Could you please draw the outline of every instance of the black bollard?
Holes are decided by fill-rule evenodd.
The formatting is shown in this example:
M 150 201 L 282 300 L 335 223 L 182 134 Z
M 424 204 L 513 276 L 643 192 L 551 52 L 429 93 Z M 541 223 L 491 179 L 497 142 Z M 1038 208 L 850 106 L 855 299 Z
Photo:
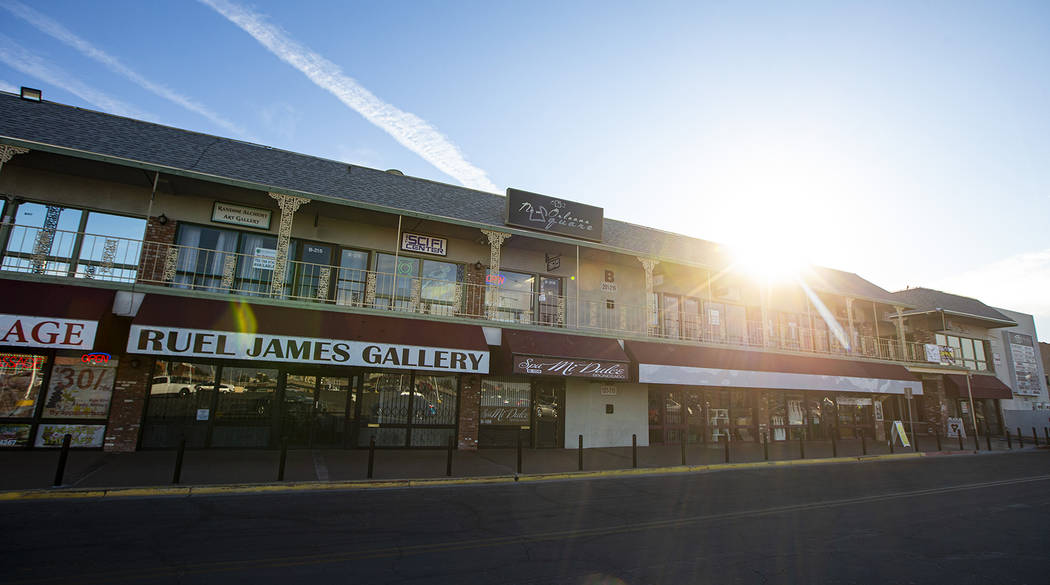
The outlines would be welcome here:
M 891 455 L 895 453 L 895 444 L 894 446 L 895 441 L 891 438 L 889 442 L 890 451 Z
M 1017 430 L 1017 436 L 1019 445 L 1019 449 L 1024 447 L 1023 442 L 1023 436 L 1022 436 L 1020 427 L 1018 427 Z
M 1033 440 L 1034 446 L 1038 447 L 1039 445 L 1038 441 L 1038 437 L 1036 429 L 1033 425 L 1032 429 L 1033 433 Z
M 374 467 L 375 445 L 375 436 L 373 435 L 370 439 L 369 446 L 369 450 L 367 472 L 367 478 L 372 480 L 373 476 Z
M 861 437 L 862 441 L 862 455 L 867 455 L 866 440 L 865 436 L 862 433 Z
M 177 485 L 180 481 L 181 473 L 186 443 L 186 439 L 182 438 L 179 443 L 173 476 L 172 483 Z
M 285 471 L 286 466 L 287 448 L 287 439 L 282 439 L 281 446 L 277 481 L 284 481 Z
M 578 470 L 581 471 L 583 470 L 583 437 L 581 433 L 578 437 Z
M 801 459 L 805 459 L 804 437 L 804 436 L 800 435 L 799 442 L 800 453 L 800 457 Z
M 446 465 L 446 476 L 451 478 L 452 474 L 452 470 L 453 452 L 455 445 L 455 436 L 449 436 Z
M 724 449 L 724 459 L 725 463 L 730 463 L 730 442 L 727 434 Z
M 680 450 L 681 452 L 681 465 L 683 466 L 687 465 L 686 444 L 685 435 L 682 438 Z
M 1046 444 L 1050 446 L 1050 428 L 1046 427 L 1044 427 L 1044 435 L 1046 440 Z
M 959 449 L 960 451 L 964 450 L 963 438 L 962 433 L 963 435 L 963 432 L 961 428 L 960 431 L 958 435 Z
M 939 429 L 935 430 L 935 434 L 937 449 L 938 452 L 942 451 L 942 447 L 941 438 L 939 433 Z
M 516 463 L 516 470 L 518 474 L 522 474 L 522 442 L 520 429 L 517 436 L 517 440 L 516 447 L 517 448 L 516 455 L 517 456 Z
M 987 451 L 992 451 L 991 438 L 987 425 L 986 425 L 984 430 L 985 430 L 986 443 Z
M 1013 448 L 1012 447 L 1012 441 L 1011 436 L 1008 430 L 1009 429 L 1004 430 L 1004 431 L 1007 441 L 1008 446 L 1008 450 Z
M 834 435 L 833 434 L 831 438 L 832 448 L 832 453 L 833 457 L 837 457 L 837 442 Z M 863 433 L 862 436 L 863 438 Z
M 979 452 L 979 442 L 975 429 L 975 433 L 973 438 L 974 444 L 974 448 L 975 452 Z
M 769 443 L 768 436 L 763 436 L 764 459 L 765 461 L 769 461 Z
M 72 436 L 67 433 L 64 436 L 53 485 L 59 488 L 62 484 L 64 472 L 68 457 Z
M 637 435 L 632 433 L 632 467 L 637 469 Z

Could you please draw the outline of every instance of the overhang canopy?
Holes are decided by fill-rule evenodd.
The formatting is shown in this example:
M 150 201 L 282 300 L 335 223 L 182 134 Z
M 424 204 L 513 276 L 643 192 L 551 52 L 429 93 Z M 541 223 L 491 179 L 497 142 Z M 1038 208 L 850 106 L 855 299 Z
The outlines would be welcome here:
M 994 375 L 972 375 L 970 381 L 970 390 L 968 392 L 966 375 L 960 374 L 945 374 L 947 393 L 951 396 L 967 399 L 971 390 L 974 399 L 1009 399 L 1013 398 L 1011 389 Z
M 628 380 L 629 359 L 617 340 L 544 332 L 504 329 L 502 336 L 502 352 L 510 362 L 505 366 L 508 372 L 523 374 L 563 376 L 624 381 Z
M 115 294 L 113 290 L 89 287 L 73 286 L 2 279 L 0 283 L 0 297 L 4 301 L 0 313 L 0 345 L 89 350 L 94 347 L 100 322 L 112 316 L 113 301 Z
M 644 383 L 729 387 L 901 394 L 909 387 L 915 395 L 922 395 L 921 382 L 903 366 L 870 362 L 780 354 L 758 351 L 748 351 L 643 342 L 626 341 L 626 351 L 638 365 L 638 381 Z
M 186 356 L 389 368 L 488 373 L 489 354 L 481 326 L 321 310 L 307 310 L 234 301 L 223 301 L 151 294 L 145 299 L 132 325 L 127 348 L 129 352 L 173 356 Z

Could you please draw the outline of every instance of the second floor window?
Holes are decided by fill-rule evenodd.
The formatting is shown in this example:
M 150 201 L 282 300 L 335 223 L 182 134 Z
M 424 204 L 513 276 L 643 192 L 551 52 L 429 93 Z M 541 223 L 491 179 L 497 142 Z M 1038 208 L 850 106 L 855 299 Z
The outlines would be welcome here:
M 936 345 L 952 347 L 956 365 L 961 365 L 971 370 L 984 371 L 988 370 L 984 341 L 942 334 L 935 334 Z
M 412 257 L 398 256 L 395 263 L 395 255 L 378 252 L 376 256 L 376 291 L 375 300 L 376 308 L 384 308 L 403 311 L 420 311 L 425 313 L 446 315 L 451 316 L 461 312 L 462 294 L 456 294 L 463 280 L 463 266 L 453 263 Z

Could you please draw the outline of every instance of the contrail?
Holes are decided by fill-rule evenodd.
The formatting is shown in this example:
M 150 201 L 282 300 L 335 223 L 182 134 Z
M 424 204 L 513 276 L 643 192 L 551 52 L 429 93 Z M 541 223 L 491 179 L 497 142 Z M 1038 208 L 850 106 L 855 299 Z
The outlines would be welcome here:
M 0 6 L 33 26 L 42 32 L 77 50 L 83 55 L 104 65 L 112 71 L 128 79 L 140 87 L 158 96 L 204 117 L 216 125 L 247 140 L 252 140 L 243 129 L 220 116 L 203 105 L 162 85 L 152 82 L 128 67 L 112 56 L 79 37 L 59 23 L 27 6 L 12 0 L 2 0 Z
M 149 120 L 156 118 L 85 84 L 59 68 L 53 67 L 43 60 L 19 47 L 13 40 L 0 33 L 0 60 L 14 69 L 69 92 L 104 111 L 125 117 Z
M 421 118 L 384 102 L 341 71 L 340 67 L 288 37 L 282 30 L 265 22 L 263 17 L 247 9 L 226 0 L 200 0 L 249 34 L 279 58 L 299 70 L 318 86 L 334 95 L 346 105 L 389 134 L 401 144 L 467 187 L 493 192 L 500 191 L 489 179 L 484 171 L 467 162 L 460 150 L 435 128 Z

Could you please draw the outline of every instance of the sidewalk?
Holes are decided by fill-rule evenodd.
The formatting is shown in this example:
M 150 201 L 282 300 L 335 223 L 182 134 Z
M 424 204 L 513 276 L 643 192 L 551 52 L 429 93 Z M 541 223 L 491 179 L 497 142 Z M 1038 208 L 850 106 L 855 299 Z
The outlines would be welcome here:
M 110 488 L 172 485 L 176 451 L 144 451 L 118 454 L 95 451 L 70 451 L 64 475 L 62 488 Z M 185 452 L 180 485 L 220 485 L 266 483 L 277 482 L 280 452 L 276 450 L 189 450 Z M 287 454 L 284 482 L 331 482 L 367 479 L 368 449 L 290 449 Z M 60 454 L 57 450 L 0 451 L 0 467 L 7 471 L 0 476 L 0 491 L 51 488 Z M 448 451 L 444 450 L 375 450 L 373 480 L 445 478 Z M 805 459 L 848 458 L 855 461 L 865 450 L 868 456 L 891 454 L 887 444 L 844 439 L 833 446 L 830 441 L 806 441 L 802 447 L 798 441 L 778 442 L 768 445 L 768 461 L 801 461 L 804 447 Z M 476 451 L 453 451 L 452 478 L 512 477 L 516 472 L 516 449 L 484 449 Z M 577 449 L 522 449 L 522 475 L 553 474 L 579 471 Z M 583 469 L 589 471 L 632 469 L 631 447 L 583 449 Z M 651 469 L 683 465 L 681 446 L 651 446 L 637 448 L 638 467 Z M 688 445 L 685 450 L 686 464 L 692 467 L 726 463 L 725 445 Z M 729 450 L 730 463 L 750 463 L 766 461 L 763 444 L 732 443 Z M 939 452 L 934 437 L 921 437 L 918 446 L 922 453 L 974 452 L 973 438 L 966 439 L 960 451 L 958 440 L 943 440 Z M 992 451 L 1007 451 L 1006 440 L 992 439 Z M 980 452 L 987 452 L 987 441 L 980 440 Z M 899 454 L 913 452 L 899 447 L 894 450 Z M 1030 441 L 1023 446 L 1027 450 L 1034 447 Z M 1020 449 L 1015 438 L 1012 449 Z

